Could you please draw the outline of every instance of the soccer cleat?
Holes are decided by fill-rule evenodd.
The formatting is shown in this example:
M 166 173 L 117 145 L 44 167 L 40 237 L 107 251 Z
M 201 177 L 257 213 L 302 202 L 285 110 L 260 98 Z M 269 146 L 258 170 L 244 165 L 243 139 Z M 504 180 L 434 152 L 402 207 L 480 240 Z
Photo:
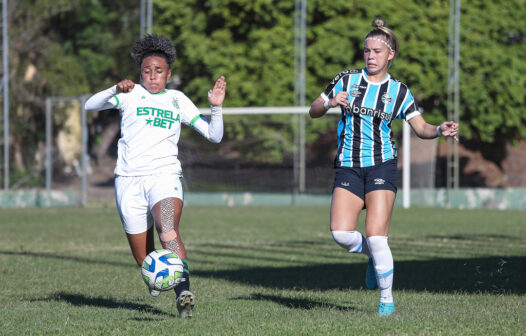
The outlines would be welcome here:
M 179 317 L 184 318 L 189 317 L 187 318 L 192 317 L 193 309 L 193 308 L 195 304 L 195 297 L 193 293 L 188 290 L 183 290 L 185 291 L 181 292 L 176 301 L 177 307 L 179 313 Z
M 377 281 L 374 267 L 373 260 L 372 258 L 369 258 L 368 265 L 367 264 L 366 278 L 365 276 L 366 287 L 371 290 L 376 289 L 377 287 Z
M 395 311 L 395 307 L 394 302 L 390 302 L 386 303 L 384 302 L 380 302 L 378 308 L 378 312 L 380 316 L 387 316 L 392 315 Z
M 160 295 L 160 291 L 154 289 L 150 289 L 150 294 L 154 297 L 156 297 Z

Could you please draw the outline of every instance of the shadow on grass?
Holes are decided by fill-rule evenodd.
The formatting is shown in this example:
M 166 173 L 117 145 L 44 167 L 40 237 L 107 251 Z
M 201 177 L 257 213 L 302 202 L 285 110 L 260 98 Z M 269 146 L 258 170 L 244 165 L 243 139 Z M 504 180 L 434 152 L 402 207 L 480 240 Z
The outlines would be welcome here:
M 131 257 L 129 263 L 118 262 L 99 259 L 93 259 L 82 257 L 72 256 L 61 254 L 57 254 L 45 252 L 23 251 L 18 252 L 10 251 L 0 250 L 0 255 L 24 256 L 28 256 L 38 258 L 45 258 L 61 260 L 66 261 L 71 261 L 88 264 L 93 264 L 114 266 L 123 267 L 128 267 L 137 268 L 135 263 Z
M 459 292 L 467 293 L 512 294 L 526 294 L 526 257 L 486 257 L 467 259 L 438 259 L 418 261 L 407 261 L 395 262 L 395 270 L 394 289 L 448 293 Z M 273 267 L 254 267 L 231 270 L 222 270 L 206 271 L 194 270 L 192 274 L 203 277 L 224 279 L 230 281 L 249 285 L 283 289 L 310 289 L 317 290 L 340 289 L 359 289 L 364 287 L 364 278 L 366 267 L 366 262 L 362 264 L 336 263 L 316 264 L 305 266 Z
M 490 241 L 509 240 L 514 241 L 518 240 L 522 240 L 525 238 L 518 236 L 514 236 L 498 234 L 490 233 L 492 234 L 486 234 L 471 233 L 467 234 L 445 235 L 428 235 L 424 238 L 429 239 L 445 239 L 449 240 L 472 241 L 482 241 L 486 242 Z
M 295 298 L 273 295 L 268 295 L 257 293 L 244 297 L 237 297 L 232 300 L 240 300 L 263 301 L 269 301 L 277 303 L 289 308 L 294 309 L 301 309 L 308 310 L 316 308 L 320 308 L 337 310 L 342 311 L 353 311 L 356 309 L 351 306 L 343 306 L 331 304 L 324 302 L 309 300 L 310 299 Z
M 61 301 L 66 302 L 75 306 L 83 307 L 84 306 L 113 309 L 126 309 L 139 312 L 170 317 L 176 317 L 176 315 L 164 312 L 164 311 L 157 309 L 147 304 L 129 302 L 127 301 L 121 301 L 109 298 L 99 297 L 88 297 L 83 295 L 61 292 L 59 292 L 49 297 L 31 300 L 31 302 L 42 301 Z M 144 321 L 144 318 L 139 319 Z

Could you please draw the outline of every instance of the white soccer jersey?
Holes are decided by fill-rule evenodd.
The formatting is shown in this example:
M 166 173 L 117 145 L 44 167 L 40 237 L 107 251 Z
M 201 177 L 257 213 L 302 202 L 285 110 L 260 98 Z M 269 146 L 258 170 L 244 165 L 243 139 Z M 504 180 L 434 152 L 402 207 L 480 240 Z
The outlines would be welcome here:
M 123 176 L 138 176 L 162 173 L 182 173 L 181 165 L 178 159 L 178 142 L 180 137 L 181 123 L 191 126 L 212 142 L 220 142 L 223 131 L 223 126 L 221 113 L 212 115 L 212 123 L 199 113 L 198 108 L 182 92 L 175 90 L 166 90 L 161 93 L 153 94 L 147 91 L 142 85 L 136 84 L 131 92 L 116 94 L 116 86 L 95 95 L 86 102 L 86 109 L 93 110 L 116 108 L 121 111 L 121 137 L 118 143 L 118 158 L 115 170 L 115 174 Z

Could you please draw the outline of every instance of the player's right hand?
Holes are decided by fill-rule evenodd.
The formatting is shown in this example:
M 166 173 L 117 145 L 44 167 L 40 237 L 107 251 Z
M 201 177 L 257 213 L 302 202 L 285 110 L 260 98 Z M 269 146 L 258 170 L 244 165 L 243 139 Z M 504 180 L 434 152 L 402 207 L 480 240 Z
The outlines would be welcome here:
M 134 88 L 135 84 L 133 81 L 126 79 L 125 79 L 118 83 L 117 84 L 117 91 L 118 93 L 123 92 L 130 92 Z
M 334 98 L 330 99 L 328 104 L 330 108 L 331 107 L 335 107 L 339 105 L 345 106 L 349 105 L 349 102 L 347 98 L 348 97 L 348 93 L 345 91 L 339 91 Z

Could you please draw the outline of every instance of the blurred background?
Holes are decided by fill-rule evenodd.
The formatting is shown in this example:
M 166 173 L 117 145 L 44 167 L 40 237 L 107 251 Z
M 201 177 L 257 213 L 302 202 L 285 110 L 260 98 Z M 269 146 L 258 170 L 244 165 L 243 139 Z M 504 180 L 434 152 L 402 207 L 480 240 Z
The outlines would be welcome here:
M 138 0 L 134 1 L 62 0 L 2 0 L 2 89 L 0 207 L 86 205 L 113 201 L 113 179 L 120 118 L 117 109 L 86 114 L 82 107 L 87 97 L 126 78 L 139 82 L 139 69 L 128 53 L 136 40 L 146 33 L 163 34 L 174 41 L 177 53 L 169 88 L 183 91 L 204 113 L 207 109 L 207 92 L 217 77 L 224 74 L 228 83 L 225 105 L 225 135 L 221 144 L 211 144 L 189 128 L 183 128 L 179 149 L 188 204 L 329 204 L 332 187 L 338 113 L 313 120 L 304 114 L 334 76 L 342 70 L 363 67 L 363 41 L 375 16 L 382 16 L 400 40 L 400 53 L 389 73 L 409 86 L 428 123 L 438 124 L 447 119 L 461 123 L 459 144 L 443 140 L 420 140 L 411 134 L 410 141 L 402 141 L 403 121 L 393 123 L 400 157 L 400 189 L 403 185 L 404 155 L 410 154 L 411 204 L 451 207 L 526 208 L 526 0 L 465 1 L 453 0 L 343 1 L 293 0 Z

